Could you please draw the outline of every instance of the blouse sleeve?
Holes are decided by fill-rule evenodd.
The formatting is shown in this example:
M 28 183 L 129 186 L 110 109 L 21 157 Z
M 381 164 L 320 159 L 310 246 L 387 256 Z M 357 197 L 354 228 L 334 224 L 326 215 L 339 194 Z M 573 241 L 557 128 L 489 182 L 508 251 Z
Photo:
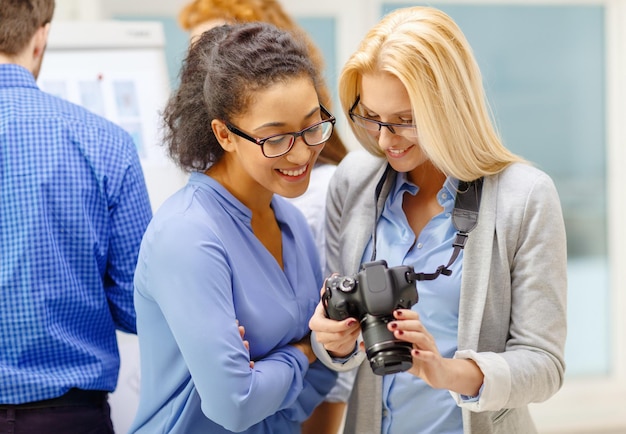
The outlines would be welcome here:
M 279 347 L 255 362 L 254 369 L 249 368 L 250 354 L 244 346 L 238 330 L 232 292 L 232 279 L 227 252 L 217 236 L 206 237 L 206 227 L 202 223 L 185 220 L 154 234 L 149 288 L 154 300 L 159 306 L 188 369 L 201 400 L 203 413 L 211 420 L 232 431 L 242 431 L 274 414 L 295 404 L 305 385 L 304 378 L 310 366 L 303 352 L 290 345 Z

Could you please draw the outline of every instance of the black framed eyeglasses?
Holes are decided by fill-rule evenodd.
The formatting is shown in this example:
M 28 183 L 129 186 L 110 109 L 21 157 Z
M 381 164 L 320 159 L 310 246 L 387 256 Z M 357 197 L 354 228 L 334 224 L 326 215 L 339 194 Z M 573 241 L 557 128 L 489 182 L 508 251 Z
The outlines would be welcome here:
M 265 138 L 255 138 L 245 133 L 235 126 L 228 122 L 224 122 L 229 131 L 236 135 L 261 146 L 263 155 L 268 158 L 275 158 L 286 154 L 292 149 L 298 137 L 302 137 L 305 144 L 309 146 L 316 146 L 320 145 L 328 140 L 332 134 L 336 119 L 324 106 L 320 104 L 320 108 L 323 115 L 328 118 L 307 127 L 298 132 L 276 134 Z
M 349 116 L 353 123 L 373 134 L 377 134 L 381 131 L 382 127 L 386 127 L 391 133 L 406 137 L 417 137 L 417 126 L 413 124 L 391 123 L 378 121 L 355 113 L 354 112 L 360 100 L 360 96 L 357 96 L 356 100 L 349 111 Z

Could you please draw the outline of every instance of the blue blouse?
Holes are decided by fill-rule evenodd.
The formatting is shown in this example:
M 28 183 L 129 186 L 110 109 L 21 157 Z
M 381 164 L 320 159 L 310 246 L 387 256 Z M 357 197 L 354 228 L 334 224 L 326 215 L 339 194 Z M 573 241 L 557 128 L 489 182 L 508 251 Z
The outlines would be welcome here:
M 315 245 L 304 217 L 282 198 L 275 196 L 271 203 L 282 232 L 284 271 L 253 233 L 251 226 L 251 212 L 215 180 L 201 173 L 194 173 L 186 186 L 163 204 L 149 226 L 141 246 L 135 278 L 135 301 L 141 360 L 141 384 L 139 410 L 130 432 L 145 433 L 224 433 L 233 431 L 251 433 L 298 433 L 302 422 L 322 400 L 335 382 L 336 374 L 317 362 L 309 366 L 306 356 L 290 344 L 309 334 L 308 322 L 319 300 L 319 293 L 323 280 Z M 238 331 L 237 322 L 245 327 L 250 350 L 246 350 Z M 249 366 L 250 360 L 256 361 L 253 370 Z

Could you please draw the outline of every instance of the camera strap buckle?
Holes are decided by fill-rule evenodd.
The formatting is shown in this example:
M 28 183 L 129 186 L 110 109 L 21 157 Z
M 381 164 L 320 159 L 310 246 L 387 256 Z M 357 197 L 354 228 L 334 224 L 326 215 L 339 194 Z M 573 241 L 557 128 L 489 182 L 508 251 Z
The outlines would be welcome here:
M 413 273 L 407 272 L 406 277 L 407 281 L 416 280 L 416 281 L 433 280 L 437 278 L 441 274 L 448 276 L 452 274 L 452 271 L 448 268 L 453 261 L 446 266 L 440 265 L 434 273 L 423 273 L 425 272 Z
M 455 261 L 465 246 L 467 242 L 469 234 L 477 225 L 482 189 L 483 177 L 471 182 L 459 182 L 459 185 L 452 217 L 453 223 L 458 232 L 452 245 L 454 249 L 448 264 L 439 266 L 434 273 L 415 273 L 411 276 L 407 276 L 419 281 L 436 279 L 441 274 L 448 276 L 453 273 L 449 268 Z
M 463 249 L 464 248 L 468 238 L 468 233 L 459 231 L 456 235 L 455 241 L 453 242 L 452 246 L 456 248 L 457 246 L 458 248 Z

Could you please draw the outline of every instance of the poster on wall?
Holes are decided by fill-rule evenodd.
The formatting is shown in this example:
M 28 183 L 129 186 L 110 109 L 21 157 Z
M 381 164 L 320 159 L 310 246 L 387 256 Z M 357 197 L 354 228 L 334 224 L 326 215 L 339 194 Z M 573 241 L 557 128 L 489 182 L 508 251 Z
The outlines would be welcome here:
M 161 113 L 169 96 L 170 88 L 164 49 L 165 42 L 162 24 L 158 22 L 104 21 L 88 22 L 74 21 L 52 23 L 48 46 L 38 81 L 42 90 L 82 106 L 122 127 L 131 135 L 138 150 L 152 204 L 154 210 L 168 197 L 184 184 L 186 177 L 168 158 L 161 143 Z

